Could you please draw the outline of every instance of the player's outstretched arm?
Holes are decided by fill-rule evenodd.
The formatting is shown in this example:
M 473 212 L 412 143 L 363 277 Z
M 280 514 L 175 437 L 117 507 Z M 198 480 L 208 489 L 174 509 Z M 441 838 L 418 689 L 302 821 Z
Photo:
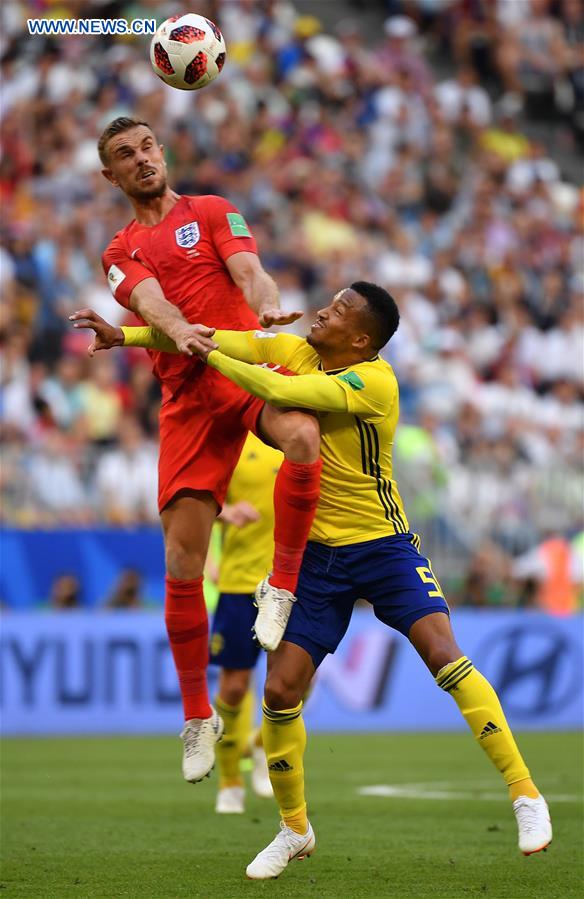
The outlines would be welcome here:
M 218 351 L 212 351 L 207 358 L 207 363 L 218 370 L 248 392 L 276 406 L 308 409 L 326 412 L 339 412 L 348 411 L 347 396 L 342 386 L 334 379 L 312 374 L 289 377 L 256 365 L 251 365 L 229 357 Z
M 86 308 L 77 311 L 69 316 L 69 321 L 72 321 L 74 329 L 90 329 L 94 331 L 94 336 L 92 341 L 88 347 L 88 353 L 92 358 L 98 350 L 105 350 L 124 345 L 124 335 L 121 327 L 117 327 L 112 325 L 100 316 L 93 309 Z
M 93 310 L 88 308 L 74 312 L 68 319 L 74 323 L 74 329 L 91 329 L 95 332 L 95 336 L 87 351 L 91 357 L 98 351 L 112 348 L 118 346 L 136 346 L 176 354 L 180 352 L 175 342 L 165 334 L 152 327 L 116 327 L 107 322 Z M 189 336 L 185 338 L 185 354 L 192 355 L 201 347 L 205 347 L 207 353 L 218 346 L 207 334 L 212 335 L 214 330 L 202 325 L 194 325 L 190 328 L 199 330 Z
M 244 295 L 248 304 L 258 315 L 261 326 L 266 327 L 289 324 L 297 320 L 303 315 L 302 311 L 285 312 L 279 308 L 279 291 L 276 283 L 263 268 L 259 259 L 254 253 L 243 251 L 230 256 L 227 260 L 226 264 L 231 276 Z
M 179 352 L 188 355 L 195 353 L 208 353 L 211 347 L 214 329 L 198 324 L 190 324 L 183 316 L 178 308 L 167 300 L 158 281 L 154 278 L 147 278 L 136 285 L 130 296 L 130 308 L 149 324 L 170 338 L 176 345 Z
M 247 332 L 209 329 L 213 332 L 213 347 L 209 346 L 208 352 L 213 348 L 218 349 L 224 354 L 249 363 L 272 361 L 272 359 L 265 359 L 259 350 L 265 344 L 253 339 L 256 332 Z M 166 352 L 175 353 L 179 352 L 174 342 L 155 328 L 147 327 L 123 326 L 121 329 L 124 346 L 136 346 Z M 88 310 L 74 314 L 85 317 L 84 313 Z M 187 346 L 195 350 L 188 339 Z M 88 324 L 81 327 L 92 327 Z

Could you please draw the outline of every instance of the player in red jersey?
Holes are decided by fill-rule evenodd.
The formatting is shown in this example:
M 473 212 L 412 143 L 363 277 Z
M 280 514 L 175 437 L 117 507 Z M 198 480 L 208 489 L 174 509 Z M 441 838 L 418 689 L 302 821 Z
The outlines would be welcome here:
M 217 328 L 242 330 L 294 321 L 301 313 L 286 314 L 279 309 L 277 285 L 261 266 L 255 242 L 243 217 L 234 206 L 219 196 L 180 196 L 168 186 L 163 150 L 147 123 L 124 117 L 111 122 L 100 137 L 98 148 L 105 178 L 124 193 L 133 207 L 135 219 L 114 237 L 103 256 L 103 265 L 113 297 L 147 323 L 168 335 L 187 356 L 150 352 L 155 374 L 163 386 L 160 425 L 159 504 L 165 542 L 166 571 L 165 620 L 180 685 L 185 715 L 183 775 L 193 783 L 207 775 L 213 766 L 215 744 L 222 734 L 222 721 L 209 703 L 206 678 L 208 658 L 208 625 L 202 587 L 203 571 L 211 529 L 249 429 L 286 454 L 275 487 L 275 553 L 272 575 L 259 586 L 256 635 L 267 650 L 277 647 L 292 606 L 300 563 L 318 499 L 320 471 L 320 435 L 316 419 L 299 411 L 285 412 L 265 405 L 201 362 L 195 351 L 207 351 L 214 346 L 209 328 L 196 323 L 202 320 Z

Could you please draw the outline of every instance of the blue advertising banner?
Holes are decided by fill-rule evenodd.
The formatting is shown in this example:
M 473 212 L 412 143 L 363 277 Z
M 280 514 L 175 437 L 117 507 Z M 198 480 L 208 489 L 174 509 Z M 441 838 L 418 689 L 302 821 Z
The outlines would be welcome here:
M 181 703 L 161 612 L 93 612 L 15 613 L 3 615 L 0 648 L 0 704 L 3 734 L 177 733 L 181 726 Z M 306 725 L 313 731 L 455 730 L 465 726 L 451 697 L 439 690 L 406 639 L 381 625 L 368 609 L 357 609 L 348 633 L 337 654 L 324 661 L 306 708 Z M 519 729 L 576 729 L 582 726 L 583 650 L 582 617 L 557 619 L 534 613 L 459 611 L 452 616 L 459 645 L 496 687 L 512 725 Z M 216 670 L 210 669 L 211 696 L 216 691 Z M 261 687 L 265 662 L 262 657 L 258 671 L 258 691 Z
M 76 530 L 24 531 L 4 527 L 0 533 L 0 602 L 9 608 L 20 609 L 36 608 L 48 602 L 54 580 L 66 574 L 77 578 L 81 586 L 80 600 L 83 606 L 94 607 L 103 602 L 111 592 L 122 571 L 130 569 L 140 573 L 143 583 L 143 595 L 147 603 L 162 603 L 164 594 L 164 557 L 162 535 L 159 527 L 143 527 L 132 529 L 115 529 L 103 527 Z

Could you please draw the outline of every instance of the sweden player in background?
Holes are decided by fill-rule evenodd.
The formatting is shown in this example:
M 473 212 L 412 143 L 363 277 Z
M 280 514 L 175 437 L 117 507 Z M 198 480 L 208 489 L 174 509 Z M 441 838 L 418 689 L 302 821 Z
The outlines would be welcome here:
M 275 479 L 283 459 L 283 453 L 266 445 L 250 433 L 230 482 L 224 506 L 219 519 L 222 527 L 221 552 L 217 581 L 219 596 L 211 631 L 210 662 L 221 667 L 218 694 L 214 704 L 225 725 L 223 740 L 217 744 L 216 752 L 219 771 L 219 787 L 215 809 L 220 814 L 244 813 L 245 790 L 239 761 L 250 749 L 252 760 L 252 788 L 258 796 L 266 798 L 273 796 L 260 731 L 252 729 L 253 697 L 250 691 L 253 670 L 261 650 L 259 645 L 253 638 L 252 629 L 257 611 L 254 605 L 254 594 L 257 583 L 268 574 L 273 554 L 273 495 Z
M 553 837 L 548 809 L 519 751 L 495 691 L 457 645 L 450 623 L 448 607 L 429 560 L 420 554 L 419 538 L 411 532 L 392 472 L 392 446 L 399 415 L 398 383 L 391 367 L 377 355 L 399 326 L 399 312 L 388 292 L 367 282 L 357 282 L 337 293 L 326 308 L 320 310 L 307 338 L 252 332 L 216 331 L 213 336 L 218 348 L 207 355 L 207 363 L 250 392 L 278 406 L 311 409 L 319 413 L 323 467 L 320 498 L 301 569 L 297 595 L 281 645 L 269 655 L 263 707 L 263 738 L 273 788 L 283 820 L 279 834 L 246 868 L 251 879 L 278 877 L 291 859 L 309 855 L 316 841 L 307 817 L 303 763 L 306 735 L 302 717 L 302 696 L 326 654 L 334 652 L 347 630 L 355 601 L 361 597 L 371 601 L 377 619 L 406 635 L 433 675 L 438 686 L 452 696 L 475 737 L 508 786 L 519 830 L 519 848 L 527 855 L 545 848 Z M 93 314 L 88 324 L 97 332 L 95 348 L 109 348 L 122 342 L 172 351 L 172 343 L 151 329 L 104 329 Z M 298 375 L 289 379 L 261 366 L 277 362 Z

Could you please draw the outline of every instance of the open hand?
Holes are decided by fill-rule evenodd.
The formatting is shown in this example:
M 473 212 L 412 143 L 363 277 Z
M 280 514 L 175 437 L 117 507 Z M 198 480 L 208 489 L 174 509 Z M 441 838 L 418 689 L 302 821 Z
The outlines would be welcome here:
M 185 322 L 185 324 L 174 327 L 171 335 L 169 335 L 175 343 L 179 352 L 189 355 L 198 355 L 206 361 L 207 357 L 211 351 L 219 347 L 212 339 L 216 329 L 200 324 L 190 324 Z
M 219 516 L 219 520 L 223 521 L 236 527 L 240 528 L 249 523 L 257 521 L 261 518 L 259 512 L 248 502 L 243 500 L 231 505 L 224 505 L 222 510 Z
M 92 358 L 97 351 L 109 349 L 116 346 L 124 346 L 124 335 L 122 329 L 114 326 L 107 322 L 92 309 L 86 308 L 75 312 L 69 316 L 69 320 L 74 322 L 73 327 L 77 329 L 92 329 L 95 333 L 94 339 L 88 348 L 88 353 Z
M 259 313 L 259 322 L 262 327 L 268 328 L 272 326 L 281 326 L 293 323 L 303 316 L 304 312 L 300 311 L 287 312 L 283 310 L 275 308 L 270 308 Z

